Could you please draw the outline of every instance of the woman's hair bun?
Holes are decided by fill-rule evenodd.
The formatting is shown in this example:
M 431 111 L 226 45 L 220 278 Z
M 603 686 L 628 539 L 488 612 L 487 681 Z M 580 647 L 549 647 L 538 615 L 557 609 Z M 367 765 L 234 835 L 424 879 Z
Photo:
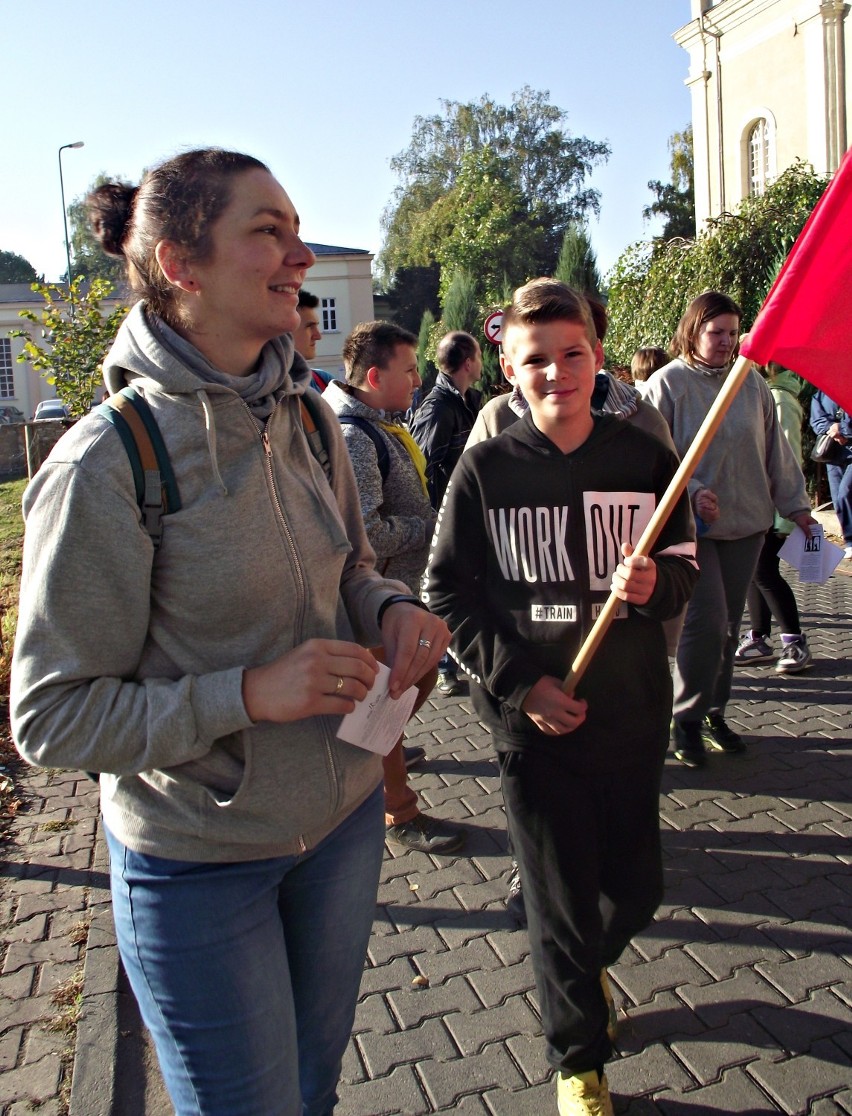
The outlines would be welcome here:
M 87 197 L 86 204 L 90 222 L 95 236 L 106 254 L 119 257 L 124 257 L 123 244 L 128 231 L 138 187 L 122 182 L 109 182 L 96 187 Z

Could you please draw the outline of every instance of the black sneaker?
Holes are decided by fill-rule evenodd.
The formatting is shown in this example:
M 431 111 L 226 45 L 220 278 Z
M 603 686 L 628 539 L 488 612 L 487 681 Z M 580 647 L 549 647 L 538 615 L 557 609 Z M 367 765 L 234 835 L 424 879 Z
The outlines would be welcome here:
M 428 853 L 450 853 L 458 851 L 464 843 L 465 835 L 461 830 L 451 828 L 446 822 L 419 812 L 412 820 L 386 827 L 386 839 L 393 844 Z
M 694 769 L 703 767 L 706 763 L 706 753 L 701 731 L 701 722 L 695 721 L 674 721 L 673 726 L 674 757 L 686 766 Z
M 702 726 L 704 740 L 710 747 L 728 754 L 737 754 L 746 751 L 746 745 L 742 738 L 728 726 L 723 716 L 719 713 L 710 713 L 703 719 Z
M 506 910 L 515 920 L 521 928 L 526 928 L 527 922 L 524 897 L 518 864 L 513 859 L 509 878 L 507 898 L 505 902 Z
M 442 695 L 450 697 L 463 695 L 464 691 L 464 685 L 455 674 L 440 672 L 438 678 L 437 689 Z
M 422 761 L 425 757 L 425 748 L 418 746 L 404 746 L 403 749 L 405 768 L 409 769 Z

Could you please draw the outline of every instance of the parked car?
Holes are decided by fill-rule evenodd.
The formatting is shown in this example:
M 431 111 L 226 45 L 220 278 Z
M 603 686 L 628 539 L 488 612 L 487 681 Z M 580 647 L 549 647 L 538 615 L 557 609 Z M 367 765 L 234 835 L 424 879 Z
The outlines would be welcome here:
M 56 419 L 65 419 L 69 417 L 69 413 L 67 407 L 58 399 L 49 399 L 41 401 L 37 404 L 34 415 L 34 421 L 38 421 Z
M 9 405 L 0 406 L 0 424 L 11 424 L 22 423 L 26 421 L 24 413 L 16 407 Z

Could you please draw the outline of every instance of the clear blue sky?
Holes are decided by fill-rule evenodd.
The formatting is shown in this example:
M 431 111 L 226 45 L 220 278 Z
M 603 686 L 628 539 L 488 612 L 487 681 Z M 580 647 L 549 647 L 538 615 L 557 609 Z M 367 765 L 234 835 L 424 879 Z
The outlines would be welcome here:
M 0 7 L 5 95 L 3 99 L 4 170 L 0 178 L 0 248 L 21 253 L 51 281 L 65 271 L 65 259 L 57 152 L 60 145 L 83 139 L 85 148 L 62 152 L 66 202 L 81 194 L 100 171 L 136 182 L 145 167 L 186 148 L 213 144 L 247 151 L 267 162 L 297 205 L 306 239 L 378 251 L 381 245 L 380 217 L 396 183 L 388 160 L 407 145 L 415 116 L 436 113 L 441 99 L 466 101 L 488 94 L 504 104 L 524 85 L 550 92 L 552 102 L 567 111 L 570 132 L 611 143 L 612 159 L 591 178 L 601 193 L 601 215 L 589 228 L 601 269 L 608 269 L 627 245 L 660 231 L 657 223 L 643 224 L 641 208 L 652 200 L 646 182 L 669 177 L 668 137 L 689 123 L 688 57 L 671 39 L 672 32 L 690 20 L 689 0 L 615 0 L 611 3 L 549 0 L 521 4 L 504 0 L 332 0 L 308 5 L 286 0 L 144 0 L 144 4 L 127 0 L 6 0 Z

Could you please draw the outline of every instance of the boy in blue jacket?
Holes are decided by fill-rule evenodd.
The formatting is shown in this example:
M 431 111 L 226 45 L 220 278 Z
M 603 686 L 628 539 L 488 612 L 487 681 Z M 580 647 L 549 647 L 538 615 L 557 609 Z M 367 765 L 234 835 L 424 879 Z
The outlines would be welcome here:
M 556 1069 L 559 1116 L 606 1116 L 613 1113 L 603 1066 L 612 1051 L 604 969 L 615 962 L 634 934 L 649 924 L 663 894 L 658 799 L 671 713 L 671 684 L 662 622 L 683 609 L 696 578 L 694 529 L 687 499 L 681 497 L 649 557 L 632 557 L 634 547 L 678 465 L 676 456 L 656 439 L 610 416 L 592 416 L 589 404 L 603 357 L 586 300 L 560 282 L 540 278 L 517 290 L 504 316 L 504 374 L 522 390 L 530 411 L 507 431 L 466 451 L 450 481 L 435 530 L 424 599 L 454 632 L 450 650 L 471 679 L 473 702 L 495 741 L 512 844 L 524 882 L 531 951 L 549 1063 Z M 618 614 L 575 694 L 563 693 L 562 681 L 612 587 L 620 600 Z

